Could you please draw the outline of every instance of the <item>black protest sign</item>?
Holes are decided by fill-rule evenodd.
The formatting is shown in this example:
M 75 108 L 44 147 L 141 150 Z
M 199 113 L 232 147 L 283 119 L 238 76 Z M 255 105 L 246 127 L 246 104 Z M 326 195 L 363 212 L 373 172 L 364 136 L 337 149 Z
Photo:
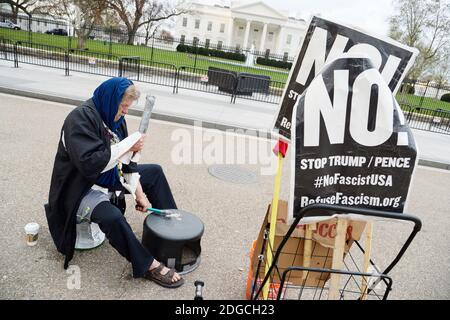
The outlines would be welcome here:
M 389 38 L 383 39 L 373 36 L 361 31 L 317 17 L 313 17 L 310 23 L 304 39 L 288 78 L 287 84 L 282 95 L 280 108 L 274 123 L 274 130 L 279 132 L 281 140 L 291 140 L 291 128 L 292 110 L 297 100 L 325 64 L 343 53 L 364 53 L 370 58 L 379 71 L 391 90 L 395 95 L 404 77 L 414 61 L 417 54 L 417 50 L 403 45 Z
M 385 80 L 369 59 L 359 55 L 345 54 L 324 67 L 317 77 L 313 80 L 299 100 L 294 110 L 292 138 L 293 162 L 293 173 L 291 177 L 291 186 L 290 209 L 294 214 L 307 205 L 315 203 L 337 204 L 397 212 L 403 212 L 404 207 L 416 161 L 416 148 L 413 136 L 405 121 L 403 114 Z

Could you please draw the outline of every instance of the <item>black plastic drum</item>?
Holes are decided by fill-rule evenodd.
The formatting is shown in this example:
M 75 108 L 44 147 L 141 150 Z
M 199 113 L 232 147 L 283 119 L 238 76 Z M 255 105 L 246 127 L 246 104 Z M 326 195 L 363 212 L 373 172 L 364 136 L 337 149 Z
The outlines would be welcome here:
M 184 274 L 194 270 L 199 265 L 201 249 L 200 243 L 204 230 L 203 222 L 196 216 L 186 211 L 178 210 L 181 216 L 175 217 L 167 218 L 152 214 L 149 214 L 144 221 L 142 243 L 157 260 L 163 262 L 167 267 L 176 269 L 178 273 Z

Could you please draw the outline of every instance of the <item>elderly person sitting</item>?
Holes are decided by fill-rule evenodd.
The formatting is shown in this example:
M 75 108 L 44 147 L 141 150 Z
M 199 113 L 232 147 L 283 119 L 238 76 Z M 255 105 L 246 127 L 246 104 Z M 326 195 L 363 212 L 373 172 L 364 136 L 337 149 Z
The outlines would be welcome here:
M 169 269 L 152 257 L 136 237 L 124 216 L 125 206 L 124 194 L 127 190 L 135 196 L 136 209 L 145 212 L 150 206 L 149 198 L 154 207 L 165 209 L 177 208 L 165 175 L 159 165 L 137 165 L 130 156 L 142 150 L 145 138 L 139 133 L 135 133 L 129 137 L 125 117 L 131 104 L 139 98 L 139 93 L 131 80 L 124 78 L 113 78 L 104 82 L 95 90 L 93 97 L 69 113 L 63 124 L 54 164 L 49 195 L 49 202 L 46 206 L 46 214 L 50 232 L 57 248 L 65 257 L 64 269 L 68 267 L 68 263 L 73 257 L 76 238 L 76 221 L 89 221 L 97 223 L 115 249 L 132 264 L 133 276 L 151 280 L 165 287 L 173 288 L 181 286 L 185 281 L 173 269 Z M 130 188 L 131 182 L 126 180 L 126 176 L 134 176 L 138 180 L 133 182 L 135 188 Z

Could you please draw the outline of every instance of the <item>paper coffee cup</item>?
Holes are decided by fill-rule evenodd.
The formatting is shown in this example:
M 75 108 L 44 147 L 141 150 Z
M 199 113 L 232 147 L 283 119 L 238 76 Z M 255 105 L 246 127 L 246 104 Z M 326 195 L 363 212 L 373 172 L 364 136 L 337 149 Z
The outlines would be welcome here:
M 37 243 L 39 228 L 40 227 L 38 223 L 32 222 L 33 223 L 29 223 L 23 228 L 25 229 L 27 245 L 32 246 L 36 245 Z

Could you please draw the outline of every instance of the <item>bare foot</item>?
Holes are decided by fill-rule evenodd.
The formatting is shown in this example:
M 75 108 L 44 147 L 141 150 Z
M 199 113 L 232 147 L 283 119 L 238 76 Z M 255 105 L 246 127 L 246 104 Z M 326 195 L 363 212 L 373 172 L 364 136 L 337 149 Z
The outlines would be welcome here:
M 149 271 L 150 271 L 156 268 L 160 265 L 160 262 L 155 259 L 154 260 L 149 269 Z M 181 278 L 181 276 L 177 273 L 175 272 L 172 278 L 172 283 L 179 281 Z M 171 270 L 165 266 L 164 266 L 162 270 L 161 269 L 160 274 L 164 275 L 166 274 Z

